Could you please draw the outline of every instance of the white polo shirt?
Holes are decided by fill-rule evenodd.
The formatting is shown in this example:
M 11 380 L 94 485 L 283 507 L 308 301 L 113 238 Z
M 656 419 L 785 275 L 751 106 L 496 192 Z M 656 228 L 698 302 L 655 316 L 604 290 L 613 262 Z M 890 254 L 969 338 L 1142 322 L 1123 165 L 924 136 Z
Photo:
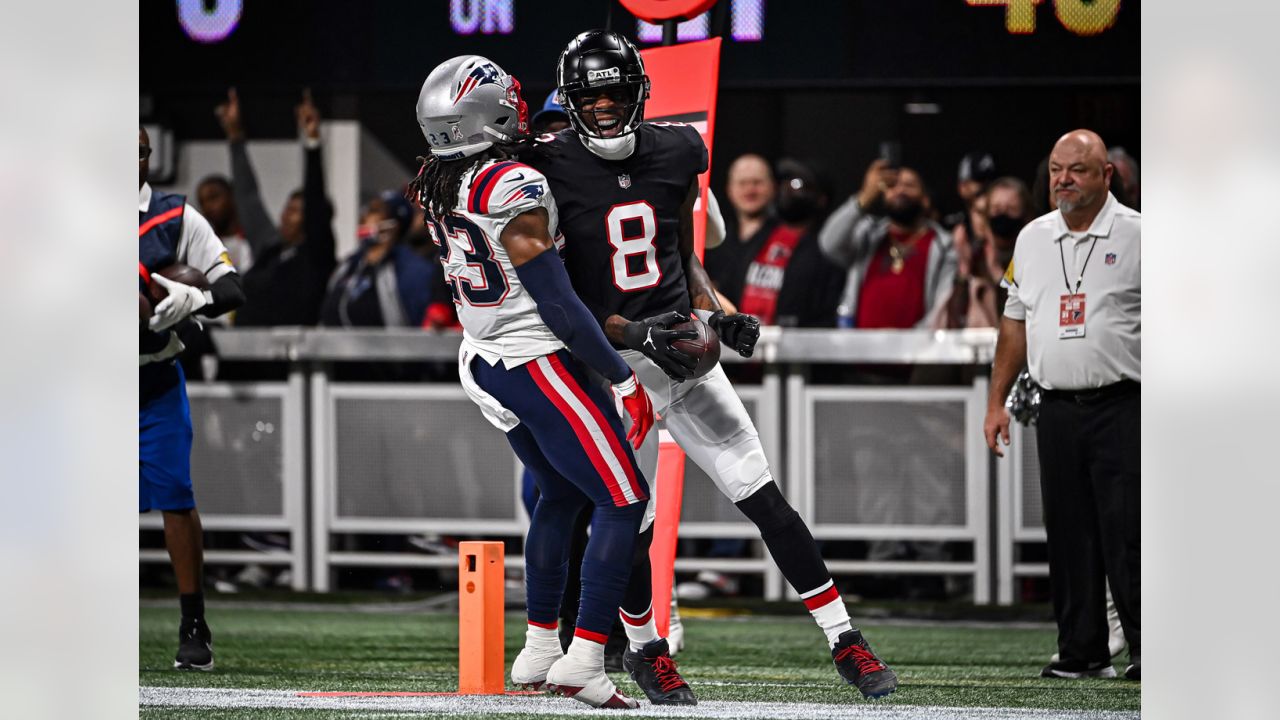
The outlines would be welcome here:
M 1141 382 L 1141 214 L 1119 203 L 1110 193 L 1091 226 L 1083 233 L 1070 233 L 1061 212 L 1056 210 L 1031 222 L 1020 232 L 1004 284 L 1010 290 L 1004 313 L 1008 318 L 1025 321 L 1029 372 L 1036 382 L 1047 389 L 1082 390 L 1101 387 L 1126 379 Z M 1082 308 L 1083 318 L 1075 314 Z

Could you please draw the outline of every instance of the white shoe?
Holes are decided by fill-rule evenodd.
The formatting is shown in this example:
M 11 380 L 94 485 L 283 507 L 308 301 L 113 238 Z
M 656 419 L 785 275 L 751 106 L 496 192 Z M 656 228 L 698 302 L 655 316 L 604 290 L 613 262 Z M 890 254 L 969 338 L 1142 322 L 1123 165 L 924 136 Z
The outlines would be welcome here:
M 564 656 L 557 645 L 554 654 L 547 652 L 538 652 L 526 646 L 518 655 L 513 663 L 510 674 L 512 684 L 519 687 L 535 690 L 542 690 L 545 684 L 548 672 L 552 665 Z
M 671 608 L 667 638 L 669 646 L 669 653 L 673 657 L 684 648 L 684 630 L 676 599 L 673 597 L 671 604 Z
M 571 646 L 571 652 L 555 662 L 545 674 L 546 688 L 551 691 L 582 702 L 596 708 L 623 709 L 635 709 L 639 707 L 638 702 L 620 692 L 604 672 L 603 659 L 597 664 L 589 664 L 573 654 Z

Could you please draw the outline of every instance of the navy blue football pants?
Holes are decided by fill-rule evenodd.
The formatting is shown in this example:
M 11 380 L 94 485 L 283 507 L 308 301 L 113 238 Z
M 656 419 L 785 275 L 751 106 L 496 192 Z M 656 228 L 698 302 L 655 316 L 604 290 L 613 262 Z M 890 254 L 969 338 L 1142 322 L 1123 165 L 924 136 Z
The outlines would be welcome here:
M 525 545 L 527 603 L 529 624 L 555 629 L 566 576 L 571 535 L 577 515 L 588 503 L 594 507 L 591 531 L 583 561 L 581 599 L 575 635 L 604 644 L 612 627 L 628 583 L 636 537 L 644 514 L 649 488 L 635 461 L 616 410 L 603 389 L 591 383 L 579 363 L 564 349 L 508 370 L 500 363 L 493 367 L 480 358 L 473 359 L 469 368 L 477 385 L 517 416 L 521 423 L 507 433 L 509 443 L 526 468 L 532 473 L 540 493 Z

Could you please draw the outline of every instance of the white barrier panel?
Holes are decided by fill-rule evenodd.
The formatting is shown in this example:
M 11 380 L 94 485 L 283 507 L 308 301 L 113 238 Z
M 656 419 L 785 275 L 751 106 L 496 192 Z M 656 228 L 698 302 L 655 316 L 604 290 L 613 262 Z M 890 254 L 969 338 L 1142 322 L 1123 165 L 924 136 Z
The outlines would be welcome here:
M 203 525 L 206 531 L 282 532 L 290 535 L 289 549 L 269 552 L 209 549 L 205 553 L 205 564 L 238 564 L 289 565 L 293 589 L 303 590 L 309 586 L 308 578 L 304 472 L 306 432 L 303 403 L 303 381 L 299 375 L 287 383 L 188 383 L 194 433 L 192 455 L 193 485 Z M 163 529 L 161 512 L 140 515 L 140 529 Z M 141 551 L 141 562 L 169 563 L 168 554 L 162 550 Z

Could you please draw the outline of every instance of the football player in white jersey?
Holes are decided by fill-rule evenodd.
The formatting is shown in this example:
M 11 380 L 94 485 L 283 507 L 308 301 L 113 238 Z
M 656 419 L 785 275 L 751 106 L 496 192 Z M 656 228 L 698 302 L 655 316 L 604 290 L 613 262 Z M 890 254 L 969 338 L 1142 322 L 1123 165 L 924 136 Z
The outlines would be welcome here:
M 513 684 L 551 689 L 596 707 L 635 708 L 639 703 L 618 691 L 603 670 L 604 645 L 628 582 L 633 549 L 650 490 L 632 455 L 653 424 L 652 406 L 644 390 L 573 291 L 554 244 L 558 213 L 543 175 L 508 157 L 528 135 L 527 110 L 517 81 L 492 62 L 480 56 L 460 56 L 437 66 L 422 84 L 416 116 L 432 150 L 409 189 L 426 210 L 425 219 L 441 249 L 441 259 L 465 333 L 458 364 L 462 386 L 490 422 L 504 432 L 518 457 L 535 476 L 541 496 L 533 515 L 525 549 L 528 622 L 525 646 L 510 671 Z M 582 599 L 573 642 L 562 652 L 556 629 L 573 520 L 587 503 L 593 504 L 592 530 L 582 569 Z M 611 398 L 588 379 L 587 368 L 608 379 L 634 425 L 626 435 Z

